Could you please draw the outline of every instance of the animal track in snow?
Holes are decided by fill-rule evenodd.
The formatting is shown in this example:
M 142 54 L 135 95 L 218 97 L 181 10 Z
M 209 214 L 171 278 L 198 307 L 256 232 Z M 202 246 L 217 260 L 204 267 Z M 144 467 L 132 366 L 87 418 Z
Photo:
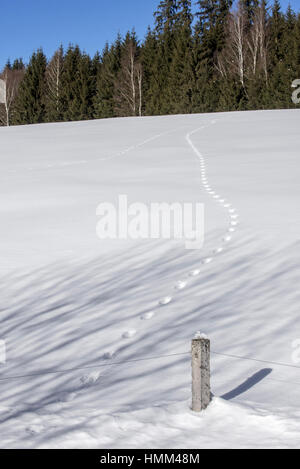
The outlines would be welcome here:
M 62 392 L 58 395 L 57 400 L 59 402 L 70 402 L 74 400 L 76 396 L 76 394 L 75 392 L 71 393 L 72 392 Z
M 186 139 L 189 145 L 197 156 L 200 162 L 201 174 L 200 182 L 207 193 L 219 204 L 225 209 L 227 209 L 229 216 L 229 225 L 222 240 L 225 243 L 229 243 L 232 238 L 231 234 L 235 232 L 239 217 L 234 207 L 225 199 L 214 190 L 209 181 L 207 176 L 205 159 L 191 140 L 191 136 L 195 133 L 205 128 L 204 126 L 187 134 Z M 207 265 L 213 262 L 216 256 L 220 254 L 224 251 L 224 247 L 220 246 L 212 250 L 213 257 L 208 257 L 202 260 L 202 265 Z M 170 304 L 173 300 L 172 296 L 167 296 L 158 302 L 158 306 L 164 307 Z M 164 134 L 160 134 L 135 146 L 126 149 L 122 154 L 124 154 L 147 143 Z M 123 339 L 131 339 L 136 335 L 137 331 L 134 329 L 124 332 L 122 336 Z M 144 321 L 149 321 L 155 316 L 155 312 L 151 311 L 141 315 L 140 319 Z M 188 284 L 188 281 L 181 280 L 176 283 L 175 289 L 179 291 L 185 289 Z M 197 277 L 201 272 L 200 268 L 192 270 L 189 274 L 190 277 Z M 107 354 L 104 358 L 109 359 L 113 358 L 115 356 Z M 217 122 L 213 120 L 210 124 L 214 124 Z M 110 159 L 111 157 L 105 158 Z
M 125 339 L 130 339 L 134 337 L 136 335 L 137 331 L 134 329 L 130 329 L 132 330 L 129 330 L 124 333 L 123 332 L 122 338 Z
M 192 149 L 196 155 L 200 163 L 201 173 L 201 181 L 204 188 L 211 197 L 217 202 L 225 209 L 227 209 L 230 218 L 229 225 L 227 232 L 223 238 L 223 243 L 229 243 L 232 239 L 232 235 L 236 230 L 239 223 L 239 217 L 237 213 L 235 208 L 225 199 L 220 196 L 213 188 L 209 182 L 206 171 L 206 164 L 205 159 L 203 156 L 194 144 L 191 138 L 191 136 L 202 129 L 202 127 L 189 132 L 186 136 L 186 139 L 189 145 Z M 224 247 L 218 247 L 212 251 L 214 256 L 216 256 L 224 251 Z M 189 273 L 190 277 L 195 277 L 200 274 L 200 269 L 196 269 Z M 212 258 L 207 258 L 202 261 L 202 264 L 208 264 L 214 261 L 214 257 L 210 257 Z M 213 119 L 210 124 L 214 124 L 217 122 Z
M 187 282 L 185 281 L 178 281 L 175 286 L 175 289 L 178 290 L 182 290 L 186 288 L 187 284 Z
M 195 277 L 199 275 L 201 271 L 199 270 L 201 269 L 196 269 L 192 271 L 191 270 L 190 275 L 191 277 Z
M 170 296 L 166 297 L 160 300 L 159 303 L 160 306 L 165 306 L 171 303 L 172 299 L 172 298 L 173 297 Z
M 82 376 L 80 380 L 82 384 L 84 387 L 88 387 L 94 385 L 98 381 L 101 376 L 101 372 L 97 371 L 95 371 L 83 376 Z
M 147 313 L 146 313 L 141 316 L 141 320 L 146 321 L 152 319 L 155 315 L 155 313 L 153 312 L 149 312 Z
M 114 351 L 108 351 L 110 352 L 105 352 L 102 357 L 102 359 L 106 360 L 110 360 L 114 358 L 116 354 Z
M 202 263 L 203 264 L 205 265 L 210 264 L 213 260 L 213 258 L 207 258 L 203 260 Z
M 46 428 L 42 425 L 38 424 L 33 424 L 26 428 L 25 430 L 27 433 L 32 435 L 36 435 L 42 432 Z

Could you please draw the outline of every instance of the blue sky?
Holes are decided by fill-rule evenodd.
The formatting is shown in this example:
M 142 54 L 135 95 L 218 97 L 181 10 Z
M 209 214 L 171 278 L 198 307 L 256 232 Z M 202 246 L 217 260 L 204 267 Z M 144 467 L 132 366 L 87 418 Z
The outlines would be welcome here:
M 27 62 L 32 52 L 41 46 L 49 57 L 60 44 L 66 46 L 70 43 L 79 44 L 81 48 L 90 54 L 94 54 L 97 49 L 101 51 L 107 41 L 113 41 L 119 31 L 123 34 L 134 26 L 140 39 L 144 37 L 148 25 L 153 23 L 153 13 L 159 3 L 159 0 L 14 0 L 1 3 L 0 54 L 0 69 L 5 64 L 8 58 L 12 60 L 17 57 L 22 57 Z M 300 0 L 291 0 L 291 4 L 296 11 L 300 11 Z M 285 8 L 289 0 L 281 0 L 282 4 Z

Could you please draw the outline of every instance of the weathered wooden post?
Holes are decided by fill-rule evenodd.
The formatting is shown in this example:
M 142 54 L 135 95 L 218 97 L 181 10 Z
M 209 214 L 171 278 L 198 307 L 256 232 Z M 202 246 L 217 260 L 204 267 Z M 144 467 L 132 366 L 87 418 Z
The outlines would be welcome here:
M 208 407 L 211 400 L 210 377 L 210 340 L 203 334 L 197 333 L 192 342 L 192 410 L 195 412 L 200 412 Z

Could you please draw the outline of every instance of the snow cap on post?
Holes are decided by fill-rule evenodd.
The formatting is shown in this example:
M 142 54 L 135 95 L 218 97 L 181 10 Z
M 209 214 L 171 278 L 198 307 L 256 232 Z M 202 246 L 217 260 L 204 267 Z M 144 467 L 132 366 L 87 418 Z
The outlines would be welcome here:
M 194 337 L 195 340 L 206 339 L 208 339 L 208 336 L 206 334 L 202 333 L 199 331 L 197 332 L 196 333 Z

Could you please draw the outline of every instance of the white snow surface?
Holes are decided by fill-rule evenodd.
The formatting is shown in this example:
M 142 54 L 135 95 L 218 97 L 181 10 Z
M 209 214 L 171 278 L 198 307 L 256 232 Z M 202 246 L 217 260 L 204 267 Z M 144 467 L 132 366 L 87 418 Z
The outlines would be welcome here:
M 137 118 L 0 128 L 1 241 L 0 245 L 1 323 L 0 339 L 6 342 L 6 364 L 0 364 L 0 447 L 8 448 L 297 448 L 300 440 L 300 337 L 299 313 L 300 293 L 299 187 L 300 171 L 300 110 Z M 117 202 L 119 194 L 127 194 L 129 202 L 201 202 L 205 204 L 205 243 L 202 250 L 186 250 L 184 242 L 160 240 L 126 241 L 100 241 L 96 235 L 96 208 L 100 202 Z M 191 390 L 190 347 L 197 330 L 211 339 L 212 403 L 204 413 L 196 414 L 190 410 Z

